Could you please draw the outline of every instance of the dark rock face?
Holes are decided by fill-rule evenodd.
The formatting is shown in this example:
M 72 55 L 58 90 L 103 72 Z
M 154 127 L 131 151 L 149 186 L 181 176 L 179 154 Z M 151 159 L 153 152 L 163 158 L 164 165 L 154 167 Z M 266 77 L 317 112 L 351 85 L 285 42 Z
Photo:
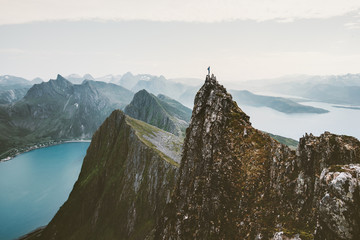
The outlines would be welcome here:
M 325 168 L 322 172 L 320 178 L 321 199 L 318 204 L 319 210 L 319 225 L 317 229 L 317 239 L 358 239 L 360 235 L 360 164 L 348 164 L 350 165 L 334 166 L 329 168 Z
M 79 178 L 75 185 L 73 190 L 68 199 L 44 231 L 40 235 L 39 239 L 144 239 L 157 223 L 163 208 L 169 198 L 175 182 L 177 167 L 167 162 L 154 150 L 141 141 L 136 130 L 132 127 L 127 118 L 121 111 L 114 111 L 110 116 L 95 133 L 86 155 Z
M 265 134 L 251 127 L 248 116 L 232 101 L 232 97 L 226 91 L 214 78 L 207 77 L 206 82 L 196 96 L 192 119 L 184 145 L 184 151 L 180 169 L 180 173 L 175 194 L 164 218 L 164 222 L 158 227 L 155 238 L 170 239 L 239 239 L 256 236 L 261 230 L 273 222 L 276 215 L 268 211 L 269 203 L 276 200 L 271 188 L 271 164 L 291 154 L 290 150 L 275 141 Z
M 357 199 L 359 181 L 353 166 L 346 180 L 340 188 L 342 193 L 341 197 L 331 192 L 331 187 L 323 183 L 328 173 L 334 166 L 360 162 L 360 142 L 354 138 L 326 133 L 318 137 L 307 135 L 301 139 L 296 153 L 285 146 L 280 144 L 261 132 L 251 127 L 248 116 L 241 111 L 223 87 L 216 82 L 215 78 L 207 77 L 206 82 L 196 96 L 192 119 L 187 132 L 177 185 L 173 196 L 167 207 L 163 218 L 156 230 L 154 239 L 304 239 L 356 239 L 359 223 L 358 210 L 360 203 Z M 347 196 L 350 192 L 352 197 L 350 201 Z M 357 211 L 351 214 L 349 209 Z
M 310 134 L 300 139 L 300 141 L 297 153 L 296 164 L 294 173 L 296 173 L 296 184 L 293 197 L 291 198 L 291 202 L 296 208 L 294 212 L 296 214 L 294 218 L 301 223 L 305 223 L 307 228 L 313 228 L 317 220 L 319 206 L 319 202 L 323 196 L 323 190 L 320 185 L 320 176 L 325 168 L 335 169 L 335 166 L 345 165 L 352 163 L 360 163 L 360 144 L 358 140 L 352 137 L 344 136 L 339 136 L 326 132 L 319 137 L 315 137 Z

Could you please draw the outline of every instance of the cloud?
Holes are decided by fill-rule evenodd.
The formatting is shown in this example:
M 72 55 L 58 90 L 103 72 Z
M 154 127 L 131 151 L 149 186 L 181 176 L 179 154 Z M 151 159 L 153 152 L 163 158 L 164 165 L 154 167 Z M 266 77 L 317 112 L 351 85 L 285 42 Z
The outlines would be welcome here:
M 20 49 L 14 48 L 0 48 L 0 53 L 11 54 L 21 54 L 25 53 L 25 51 Z
M 360 29 L 360 23 L 358 20 L 357 22 L 353 22 L 345 23 L 344 26 L 348 29 Z
M 68 0 L 0 0 L 0 24 L 18 24 L 36 21 L 67 20 L 112 20 L 116 21 L 123 20 L 177 21 L 194 22 L 213 22 L 243 20 L 253 20 L 257 21 L 276 20 L 284 22 L 296 19 L 327 18 L 343 15 L 356 10 L 360 8 L 360 1 L 356 0 L 349 0 L 345 1 L 339 0 L 259 0 L 150 0 Z
M 353 15 L 352 21 L 349 22 L 344 24 L 345 28 L 352 30 L 355 29 L 360 29 L 360 12 L 357 12 L 359 13 Z

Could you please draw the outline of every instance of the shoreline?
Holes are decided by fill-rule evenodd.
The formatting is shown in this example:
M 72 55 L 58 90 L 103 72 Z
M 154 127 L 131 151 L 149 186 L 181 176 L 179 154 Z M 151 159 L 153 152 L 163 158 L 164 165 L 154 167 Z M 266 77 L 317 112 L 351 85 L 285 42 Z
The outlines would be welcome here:
M 91 142 L 91 139 L 75 139 L 71 140 L 61 140 L 55 141 L 43 142 L 37 143 L 27 147 L 23 147 L 11 149 L 16 151 L 14 152 L 16 153 L 10 154 L 8 156 L 4 158 L 0 159 L 0 163 L 9 161 L 19 155 L 25 153 L 29 152 L 33 150 L 39 149 L 66 143 L 86 142 Z

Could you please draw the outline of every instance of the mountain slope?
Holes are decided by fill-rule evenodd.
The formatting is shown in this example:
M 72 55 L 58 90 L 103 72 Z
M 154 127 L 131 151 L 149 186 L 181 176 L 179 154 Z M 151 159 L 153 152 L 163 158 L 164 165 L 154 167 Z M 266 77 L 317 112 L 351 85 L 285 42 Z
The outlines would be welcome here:
M 41 142 L 55 141 L 78 138 L 90 138 L 108 115 L 115 109 L 124 107 L 131 99 L 133 93 L 121 87 L 111 84 L 100 83 L 91 81 L 86 81 L 80 85 L 74 85 L 58 74 L 58 79 L 34 85 L 21 100 L 11 105 L 1 107 L 0 112 L 2 116 L 0 119 L 0 128 L 6 128 L 6 133 L 0 137 L 0 158 L 4 158 L 16 154 L 20 148 L 28 145 L 32 145 Z
M 0 86 L 1 90 L 10 90 L 22 88 L 30 88 L 33 84 L 32 82 L 20 77 L 13 76 L 9 75 L 2 75 L 4 76 L 0 76 Z
M 121 111 L 117 110 L 110 115 L 96 132 L 89 147 L 78 179 L 67 201 L 42 233 L 39 239 L 144 239 L 150 232 L 159 220 L 163 207 L 168 200 L 174 185 L 177 172 L 176 162 L 179 158 L 180 150 L 177 146 L 181 145 L 180 139 L 173 135 L 140 121 L 125 116 Z M 159 141 L 162 148 L 155 147 Z
M 299 142 L 293 139 L 284 137 L 283 136 L 275 135 L 270 133 L 266 133 L 272 138 L 285 145 L 289 147 L 293 150 L 296 150 L 297 147 Z
M 7 104 L 18 101 L 19 100 L 25 96 L 29 88 L 17 88 L 19 89 L 15 89 L 0 91 L 0 104 Z
M 86 80 L 82 83 L 84 84 L 88 84 L 97 89 L 104 97 L 108 98 L 111 104 L 114 105 L 114 109 L 118 108 L 123 109 L 124 109 L 129 102 L 130 102 L 134 95 L 134 93 L 125 88 L 115 84 L 111 83 L 107 83 L 99 81 Z
M 189 123 L 191 114 L 191 110 L 182 105 L 176 101 L 169 98 L 163 95 L 159 95 L 159 98 L 149 93 L 145 90 L 142 90 L 135 94 L 133 99 L 131 103 L 125 108 L 124 113 L 132 117 L 143 121 L 179 136 L 183 136 L 186 128 Z

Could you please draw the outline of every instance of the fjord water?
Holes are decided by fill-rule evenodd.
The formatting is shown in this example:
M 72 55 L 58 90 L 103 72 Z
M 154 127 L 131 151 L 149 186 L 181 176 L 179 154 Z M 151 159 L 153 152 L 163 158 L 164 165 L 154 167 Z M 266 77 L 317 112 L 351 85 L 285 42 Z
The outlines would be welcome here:
M 17 238 L 37 228 L 48 224 L 59 208 L 67 199 L 78 177 L 86 151 L 90 143 L 88 142 L 72 142 L 34 150 L 30 152 L 22 154 L 9 161 L 0 163 L 0 239 L 4 240 Z
M 275 134 L 299 140 L 305 133 L 312 133 L 317 136 L 318 136 L 326 131 L 336 134 L 353 136 L 360 139 L 360 127 L 359 129 L 360 110 L 337 108 L 333 106 L 339 104 L 332 104 L 316 102 L 302 102 L 301 104 L 325 109 L 330 112 L 323 114 L 285 114 L 266 107 L 261 107 L 241 106 L 243 111 L 250 116 L 250 120 L 255 128 Z M 347 107 L 355 107 L 353 106 L 344 106 Z

